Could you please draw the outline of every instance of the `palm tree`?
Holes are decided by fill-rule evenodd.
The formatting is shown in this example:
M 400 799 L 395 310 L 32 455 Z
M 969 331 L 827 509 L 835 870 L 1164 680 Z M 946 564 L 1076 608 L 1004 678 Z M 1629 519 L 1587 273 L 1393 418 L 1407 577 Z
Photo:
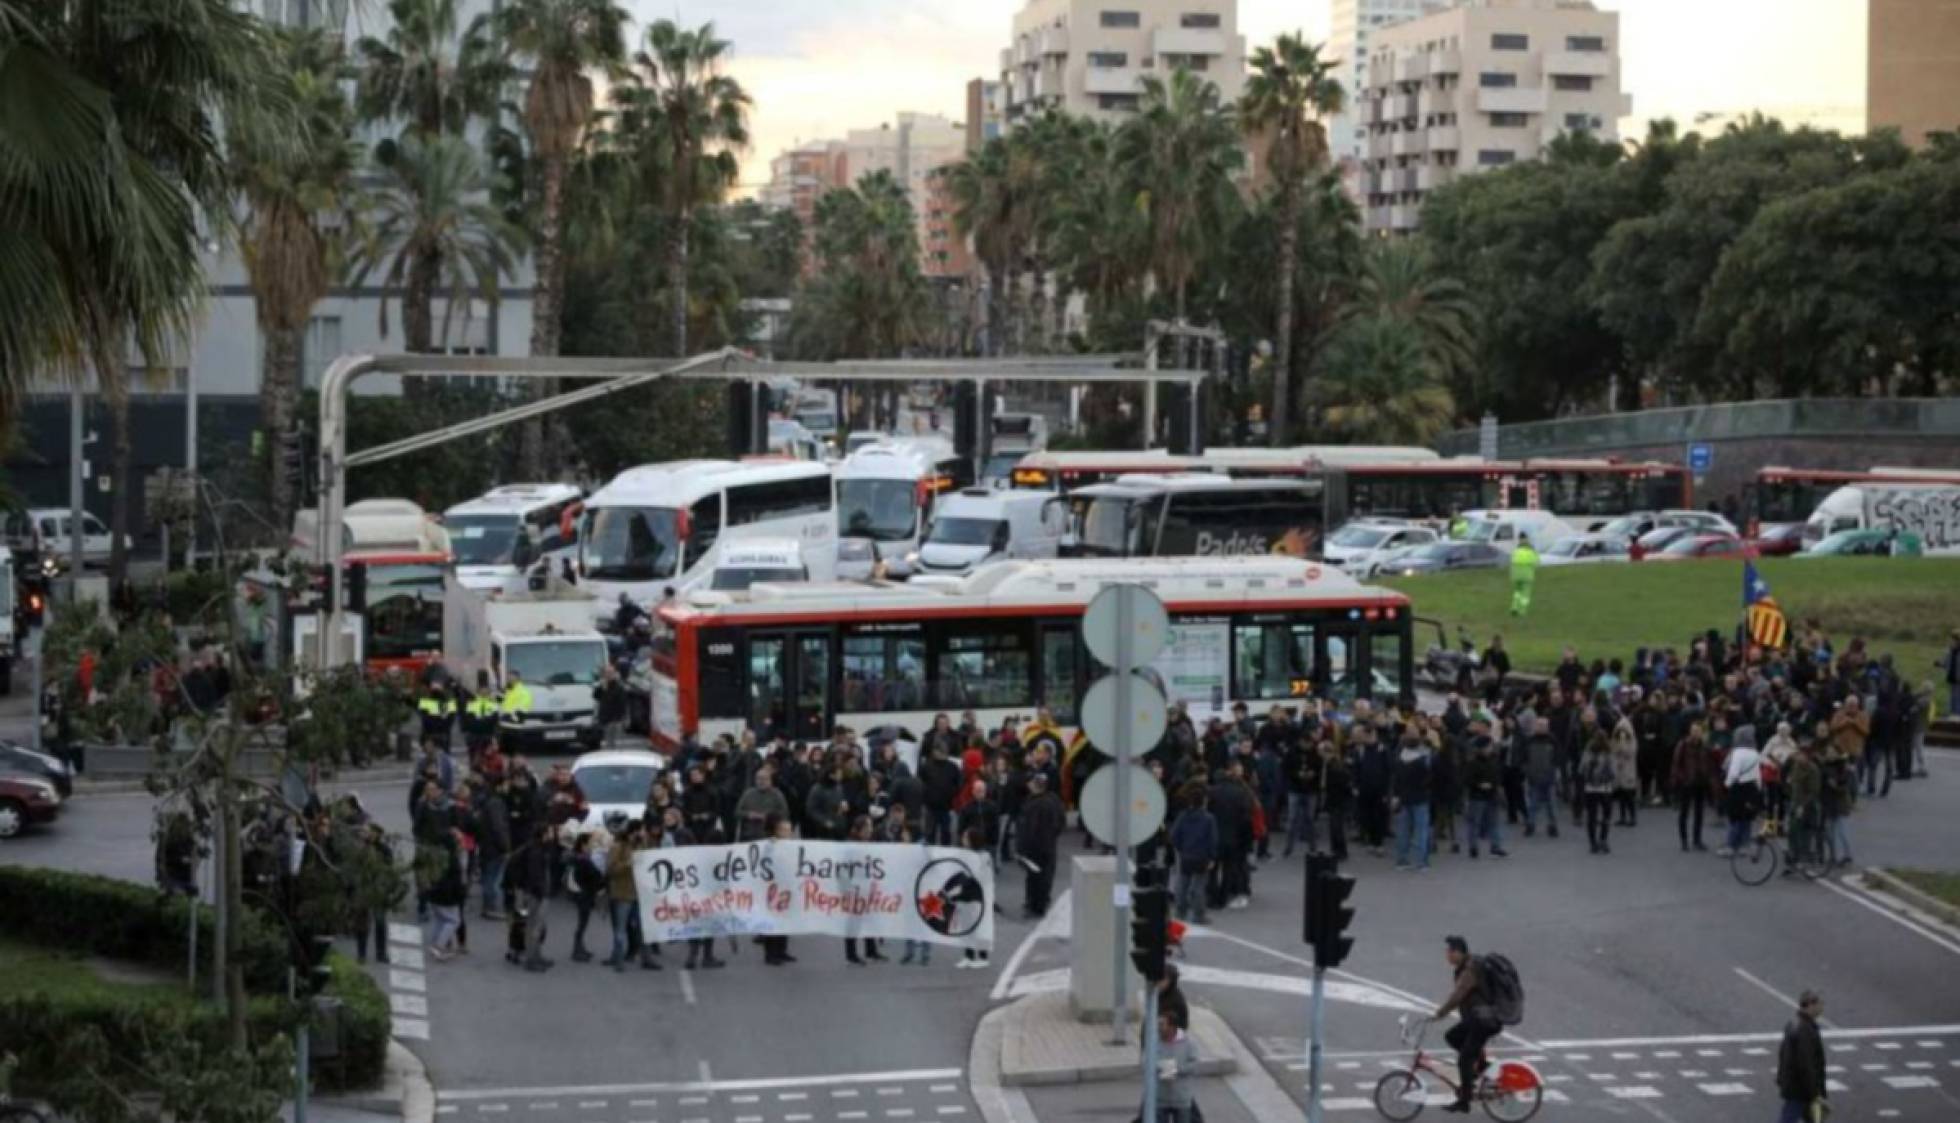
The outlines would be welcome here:
M 535 280 L 530 354 L 536 358 L 560 353 L 565 266 L 563 258 L 564 190 L 571 161 L 592 117 L 595 93 L 589 69 L 615 70 L 623 60 L 623 31 L 628 14 L 611 0 L 516 0 L 496 13 L 495 26 L 509 52 L 530 62 L 531 76 L 524 105 L 524 120 L 538 164 L 540 196 L 533 221 Z M 529 420 L 520 428 L 520 471 L 527 479 L 537 476 L 544 462 L 544 423 L 542 418 Z
M 1275 446 L 1286 443 L 1292 392 L 1293 280 L 1298 248 L 1298 221 L 1302 188 L 1310 171 L 1328 160 L 1326 131 L 1315 117 L 1339 113 L 1345 96 L 1333 73 L 1333 61 L 1320 58 L 1320 49 L 1297 34 L 1281 34 L 1272 47 L 1258 47 L 1251 61 L 1251 71 L 1240 101 L 1240 121 L 1250 137 L 1267 139 L 1267 167 L 1279 199 L 1280 247 L 1278 303 L 1270 439 Z
M 1463 284 L 1439 271 L 1425 245 L 1411 238 L 1371 242 L 1352 297 L 1343 312 L 1343 319 L 1392 319 L 1412 329 L 1426 356 L 1443 378 L 1469 375 L 1476 363 L 1480 318 L 1476 304 Z
M 141 0 L 79 0 L 70 4 L 0 5 L 0 87 L 12 112 L 0 121 L 0 324 L 0 383 L 13 388 L 43 369 L 74 378 L 91 365 L 111 415 L 111 581 L 126 580 L 130 445 L 128 413 L 132 346 L 146 369 L 158 369 L 174 343 L 188 337 L 204 291 L 204 230 L 216 226 L 232 186 L 220 126 L 249 108 L 277 109 L 278 94 L 261 88 L 274 69 L 262 23 L 225 0 L 182 0 L 165 6 Z
M 240 221 L 241 256 L 254 290 L 257 321 L 262 335 L 261 426 L 271 436 L 270 509 L 272 525 L 285 528 L 291 521 L 293 498 L 285 447 L 291 438 L 301 385 L 301 345 L 314 307 L 342 272 L 357 213 L 355 175 L 361 158 L 352 137 L 353 116 L 342 84 L 348 73 L 339 40 L 317 29 L 282 29 L 274 33 L 279 54 L 276 74 L 295 113 L 242 116 L 228 136 L 232 161 L 239 174 L 247 211 Z
M 1139 219 L 1135 198 L 1115 158 L 1115 134 L 1107 124 L 1082 121 L 1066 183 L 1056 184 L 1054 241 L 1056 260 L 1069 286 L 1087 292 L 1092 335 L 1106 331 L 1115 306 L 1134 290 L 1135 283 L 1147 267 L 1148 252 L 1147 229 Z
M 1321 406 L 1328 427 L 1356 442 L 1403 445 L 1426 445 L 1454 420 L 1455 404 L 1420 330 L 1409 321 L 1386 316 L 1370 315 L 1344 322 L 1329 345 L 1310 396 Z
M 738 178 L 736 151 L 747 144 L 750 98 L 737 81 L 720 71 L 731 44 L 716 37 L 712 22 L 688 31 L 663 18 L 648 27 L 642 49 L 635 53 L 629 84 L 616 95 L 622 110 L 622 128 L 640 144 L 656 144 L 666 150 L 668 211 L 673 220 L 671 277 L 674 354 L 687 353 L 688 281 L 691 219 L 697 204 L 719 202 Z
M 384 168 L 385 180 L 374 192 L 369 210 L 370 231 L 358 249 L 356 284 L 378 269 L 387 288 L 402 287 L 403 316 L 409 336 L 434 337 L 431 309 L 439 279 L 449 282 L 441 338 L 450 339 L 451 318 L 459 306 L 466 308 L 473 294 L 494 304 L 502 277 L 512 269 L 514 256 L 525 245 L 525 237 L 488 198 L 488 180 L 481 157 L 468 143 L 452 135 L 423 140 L 411 133 L 402 141 L 393 161 Z M 385 300 L 381 312 L 384 335 L 387 315 Z
M 1185 319 L 1187 288 L 1207 247 L 1223 228 L 1223 221 L 1236 201 L 1232 177 L 1243 160 L 1232 110 L 1222 105 L 1217 86 L 1181 67 L 1167 81 L 1153 76 L 1144 78 L 1139 112 L 1118 134 L 1119 158 L 1149 225 L 1151 273 L 1158 287 L 1172 292 L 1176 319 Z
M 402 138 L 385 140 L 376 146 L 376 162 L 386 167 L 410 137 L 426 142 L 441 136 L 461 136 L 472 119 L 493 117 L 498 111 L 500 93 L 511 72 L 494 39 L 487 16 L 478 18 L 459 31 L 458 0 L 388 0 L 392 26 L 383 40 L 364 36 L 355 46 L 361 63 L 357 91 L 359 116 L 370 122 L 402 120 Z M 403 310 L 405 349 L 419 354 L 435 350 L 432 309 L 426 305 Z M 409 290 L 433 295 L 441 262 L 425 254 L 411 262 L 405 278 Z
M 949 186 L 955 203 L 953 217 L 955 229 L 964 238 L 969 238 L 988 278 L 987 353 L 997 356 L 1005 352 L 1007 289 L 1016 252 L 1016 201 L 1010 175 L 1009 141 L 998 137 L 987 140 L 980 150 L 949 169 Z

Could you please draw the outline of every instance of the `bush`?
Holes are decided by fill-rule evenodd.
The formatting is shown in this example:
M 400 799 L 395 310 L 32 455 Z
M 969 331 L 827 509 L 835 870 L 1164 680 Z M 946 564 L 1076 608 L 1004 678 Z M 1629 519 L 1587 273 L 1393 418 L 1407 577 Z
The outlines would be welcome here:
M 230 587 L 228 575 L 222 566 L 204 570 L 181 570 L 168 574 L 162 581 L 162 603 L 177 625 L 211 624 L 221 623 L 230 605 L 227 595 Z
M 382 1078 L 392 1031 L 391 1008 L 387 994 L 361 966 L 337 951 L 328 959 L 333 973 L 325 994 L 342 1002 L 340 1024 L 340 1053 L 337 1059 L 315 1065 L 314 1078 L 317 1089 L 328 1092 L 376 1086 Z
M 0 867 L 0 933 L 36 944 L 146 964 L 171 971 L 183 971 L 188 953 L 189 900 L 180 896 L 166 895 L 151 887 L 95 875 L 36 868 Z M 242 918 L 240 958 L 248 991 L 265 994 L 284 994 L 291 951 L 285 936 L 259 915 L 247 910 Z M 198 946 L 200 975 L 209 978 L 216 939 L 215 916 L 210 908 L 198 909 Z

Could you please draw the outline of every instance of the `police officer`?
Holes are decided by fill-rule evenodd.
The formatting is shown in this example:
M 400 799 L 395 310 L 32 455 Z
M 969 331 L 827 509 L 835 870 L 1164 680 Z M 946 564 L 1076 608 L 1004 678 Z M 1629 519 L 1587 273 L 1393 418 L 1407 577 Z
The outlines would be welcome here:
M 488 670 L 477 671 L 476 689 L 462 705 L 460 723 L 468 753 L 473 761 L 495 741 L 497 730 L 497 719 L 500 706 Z
M 516 724 L 534 708 L 534 702 L 532 694 L 519 672 L 512 670 L 508 673 L 506 686 L 500 702 L 500 719 Z
M 432 681 L 424 685 L 422 694 L 417 703 L 421 734 L 423 743 L 433 742 L 447 752 L 451 742 L 451 730 L 457 715 L 457 705 L 453 695 L 443 689 L 440 683 Z

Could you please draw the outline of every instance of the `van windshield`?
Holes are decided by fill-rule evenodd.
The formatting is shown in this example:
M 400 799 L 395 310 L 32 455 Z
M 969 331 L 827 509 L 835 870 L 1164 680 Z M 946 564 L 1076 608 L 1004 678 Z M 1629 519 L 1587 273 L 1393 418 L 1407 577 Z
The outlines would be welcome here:
M 467 515 L 450 517 L 444 520 L 455 561 L 461 565 L 498 565 L 510 563 L 520 524 L 517 515 Z
M 508 670 L 521 676 L 525 682 L 550 686 L 589 685 L 597 682 L 606 659 L 607 649 L 603 640 L 589 639 L 516 643 L 509 645 L 505 652 Z
M 643 581 L 666 579 L 676 575 L 681 549 L 677 511 L 667 508 L 600 507 L 588 509 L 586 526 L 581 537 L 585 574 L 594 580 Z
M 1495 520 L 1477 520 L 1471 522 L 1464 536 L 1467 541 L 1488 543 L 1496 540 L 1501 532 L 1508 524 Z
M 951 517 L 943 517 L 935 520 L 927 537 L 926 542 L 947 545 L 976 546 L 990 546 L 994 544 L 996 534 L 1004 534 L 1006 525 L 1004 520 Z
M 790 583 L 802 582 L 808 579 L 807 571 L 802 568 L 774 567 L 736 567 L 722 566 L 715 569 L 710 585 L 714 590 L 731 591 L 745 590 L 757 583 L 765 582 Z
M 837 508 L 840 536 L 868 538 L 879 541 L 904 541 L 916 532 L 919 490 L 913 481 L 901 479 L 845 479 L 837 484 Z

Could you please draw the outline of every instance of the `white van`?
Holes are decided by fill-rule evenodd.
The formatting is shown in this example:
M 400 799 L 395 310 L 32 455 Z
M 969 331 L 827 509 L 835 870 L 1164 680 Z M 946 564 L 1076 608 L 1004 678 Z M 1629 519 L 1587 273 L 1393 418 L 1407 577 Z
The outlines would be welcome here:
M 1549 511 L 1529 509 L 1467 510 L 1463 516 L 1468 522 L 1464 540 L 1491 545 L 1507 554 L 1516 549 L 1520 539 L 1528 537 L 1535 548 L 1541 548 L 1579 532 Z
M 4 542 L 16 552 L 54 558 L 61 564 L 66 564 L 72 552 L 70 513 L 69 508 L 42 508 L 14 512 L 6 516 L 4 527 Z M 84 511 L 82 518 L 83 564 L 105 564 L 110 554 L 112 538 L 108 527 L 92 512 Z M 131 549 L 129 538 L 125 535 L 125 550 Z
M 1835 533 L 1852 530 L 1892 530 L 1917 535 L 1926 554 L 1948 554 L 1960 552 L 1960 484 L 1887 482 L 1869 481 L 1839 488 L 1827 495 L 1805 522 L 1803 537 L 1806 550 Z
M 514 592 L 525 587 L 525 571 L 540 559 L 548 559 L 555 570 L 560 559 L 576 556 L 583 491 L 578 486 L 561 483 L 502 485 L 476 499 L 453 506 L 444 512 L 443 521 L 455 559 L 457 578 L 466 589 L 491 594 Z
M 723 551 L 715 567 L 709 587 L 715 590 L 728 591 L 744 590 L 759 582 L 803 582 L 809 580 L 809 571 L 804 561 L 800 544 L 792 539 L 774 540 L 758 539 L 730 543 Z
M 1052 493 L 975 487 L 942 496 L 935 507 L 931 527 L 917 552 L 906 559 L 912 573 L 946 575 L 967 573 L 984 562 L 1002 559 L 1045 559 L 1057 557 L 1068 522 L 1066 500 Z

